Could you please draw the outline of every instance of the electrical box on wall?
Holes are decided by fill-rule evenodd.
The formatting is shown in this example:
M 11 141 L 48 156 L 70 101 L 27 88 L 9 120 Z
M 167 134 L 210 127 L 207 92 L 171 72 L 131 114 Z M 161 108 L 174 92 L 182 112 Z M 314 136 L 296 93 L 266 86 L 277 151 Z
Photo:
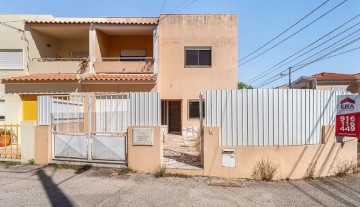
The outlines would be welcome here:
M 222 152 L 222 167 L 226 167 L 233 168 L 235 167 L 236 160 L 235 151 L 234 149 L 224 149 Z

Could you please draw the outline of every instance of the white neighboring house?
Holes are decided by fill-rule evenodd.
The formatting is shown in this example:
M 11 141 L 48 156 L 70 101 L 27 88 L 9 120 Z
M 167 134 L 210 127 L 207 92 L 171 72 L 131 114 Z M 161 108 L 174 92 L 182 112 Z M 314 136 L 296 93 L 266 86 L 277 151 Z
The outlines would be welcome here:
M 323 73 L 316 74 L 308 77 L 306 76 L 302 76 L 292 83 L 292 88 L 295 89 L 312 89 L 343 91 L 342 92 L 348 91 L 354 93 L 359 93 L 360 89 L 360 73 L 358 74 L 343 74 L 339 73 L 321 72 Z

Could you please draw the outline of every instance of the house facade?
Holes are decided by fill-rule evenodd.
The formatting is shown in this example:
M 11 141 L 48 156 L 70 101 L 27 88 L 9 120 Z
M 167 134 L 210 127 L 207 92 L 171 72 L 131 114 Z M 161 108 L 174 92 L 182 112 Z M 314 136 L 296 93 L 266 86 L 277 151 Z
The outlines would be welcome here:
M 50 15 L 0 15 L 1 22 L 9 22 L 4 25 L 0 25 L 0 77 L 2 81 L 0 88 L 0 106 L 3 112 L 2 120 L 8 123 L 17 123 L 28 120 L 37 120 L 37 96 L 53 94 L 145 92 L 160 92 L 161 98 L 162 125 L 167 126 L 169 132 L 180 133 L 187 129 L 199 126 L 199 96 L 201 92 L 211 89 L 237 89 L 237 52 L 238 24 L 236 15 L 165 15 L 154 18 L 57 18 Z
M 324 72 L 322 73 L 316 74 L 308 77 L 304 76 L 301 77 L 292 83 L 292 88 L 297 89 L 311 89 L 328 90 L 332 90 L 344 92 L 346 91 L 354 93 L 359 93 L 360 89 L 359 80 L 360 82 L 360 74 L 348 74 L 334 73 Z

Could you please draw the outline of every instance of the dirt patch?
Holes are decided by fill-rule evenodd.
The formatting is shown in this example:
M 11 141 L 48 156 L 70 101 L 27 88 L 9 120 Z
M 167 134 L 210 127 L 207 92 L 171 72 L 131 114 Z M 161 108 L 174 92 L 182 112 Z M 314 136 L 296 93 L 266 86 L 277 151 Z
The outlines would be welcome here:
M 227 179 L 219 178 L 210 178 L 208 182 L 209 185 L 214 186 L 231 187 L 237 187 L 244 188 L 245 186 L 246 185 L 242 182 L 244 181 L 238 180 Z

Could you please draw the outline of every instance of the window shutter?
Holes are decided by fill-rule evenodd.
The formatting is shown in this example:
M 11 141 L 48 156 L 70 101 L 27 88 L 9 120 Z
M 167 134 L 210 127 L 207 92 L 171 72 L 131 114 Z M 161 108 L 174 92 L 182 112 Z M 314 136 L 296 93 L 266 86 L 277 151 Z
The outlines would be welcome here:
M 121 57 L 146 57 L 146 50 L 144 49 L 121 49 Z
M 0 69 L 23 69 L 23 54 L 22 50 L 0 50 Z
M 1 118 L 5 117 L 5 104 L 4 100 L 0 100 L 0 119 L 3 119 Z
M 73 58 L 85 58 L 89 57 L 89 52 L 81 51 L 71 51 L 70 53 L 70 57 Z

